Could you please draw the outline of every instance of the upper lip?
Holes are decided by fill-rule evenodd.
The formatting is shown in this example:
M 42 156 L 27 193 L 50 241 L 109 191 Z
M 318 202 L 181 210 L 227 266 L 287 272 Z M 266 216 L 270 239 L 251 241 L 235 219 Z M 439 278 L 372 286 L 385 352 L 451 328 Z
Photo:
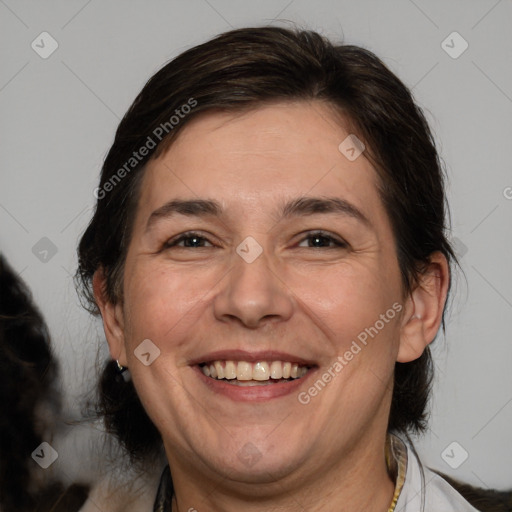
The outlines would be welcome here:
M 271 350 L 263 351 L 251 351 L 241 350 L 220 350 L 207 353 L 189 361 L 189 365 L 195 365 L 203 363 L 208 363 L 219 360 L 227 360 L 253 362 L 264 361 L 282 361 L 295 363 L 307 366 L 312 366 L 317 365 L 315 361 L 296 356 L 285 352 Z

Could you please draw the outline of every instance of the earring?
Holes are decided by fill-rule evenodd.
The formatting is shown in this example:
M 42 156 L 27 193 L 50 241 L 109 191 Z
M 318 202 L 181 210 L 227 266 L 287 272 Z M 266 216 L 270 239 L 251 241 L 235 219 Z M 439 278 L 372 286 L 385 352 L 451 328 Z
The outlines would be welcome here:
M 122 375 L 123 378 L 125 382 L 127 382 L 131 380 L 131 376 L 129 372 L 128 368 L 121 365 L 117 359 L 116 362 L 119 374 Z

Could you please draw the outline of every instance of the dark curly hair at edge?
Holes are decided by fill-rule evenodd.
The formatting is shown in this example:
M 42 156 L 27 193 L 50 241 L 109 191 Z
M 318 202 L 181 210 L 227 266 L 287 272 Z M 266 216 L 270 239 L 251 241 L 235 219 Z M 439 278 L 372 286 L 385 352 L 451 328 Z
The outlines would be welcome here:
M 61 396 L 58 388 L 59 366 L 53 354 L 50 335 L 42 314 L 34 302 L 30 290 L 0 253 L 0 468 L 0 510 L 22 512 L 71 512 L 79 509 L 85 500 L 88 488 L 79 484 L 69 486 L 35 464 L 30 454 L 54 431 L 56 421 L 60 419 Z
M 457 261 L 446 235 L 447 208 L 444 189 L 444 174 L 429 125 L 407 87 L 371 52 L 353 45 L 334 45 L 316 32 L 275 27 L 235 29 L 186 51 L 160 69 L 145 85 L 119 124 L 114 141 L 103 164 L 95 213 L 80 241 L 78 249 L 79 264 L 75 279 L 86 308 L 94 314 L 99 314 L 92 290 L 92 276 L 100 269 L 105 273 L 105 296 L 114 303 L 122 301 L 123 267 L 129 243 L 145 162 L 163 153 L 189 121 L 206 111 L 243 112 L 274 102 L 318 100 L 328 105 L 366 146 L 365 156 L 371 161 L 379 178 L 379 192 L 392 225 L 405 296 L 415 287 L 433 252 L 440 251 L 450 263 Z M 130 455 L 132 462 L 147 460 L 152 454 L 161 453 L 162 439 L 143 408 L 132 383 L 126 382 L 118 372 L 114 361 L 109 361 L 104 368 L 99 385 L 99 400 L 96 412 L 103 417 L 107 430 L 118 437 Z M 421 357 L 409 363 L 396 363 L 388 430 L 407 434 L 426 430 L 427 410 L 433 372 L 431 356 L 428 347 Z M 167 134 L 148 152 L 146 159 L 126 172 L 126 164 L 139 148 L 147 146 L 148 136 L 155 141 L 154 130 L 160 126 L 167 126 Z M 187 112 L 173 127 L 169 122 L 172 116 Z M 195 105 L 186 110 L 183 105 Z

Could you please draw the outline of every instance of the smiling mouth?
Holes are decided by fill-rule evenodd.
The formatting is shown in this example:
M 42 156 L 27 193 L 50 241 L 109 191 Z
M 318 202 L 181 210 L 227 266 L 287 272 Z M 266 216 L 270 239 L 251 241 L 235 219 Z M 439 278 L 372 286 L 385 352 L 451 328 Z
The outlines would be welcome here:
M 214 380 L 224 381 L 230 384 L 238 386 L 257 386 L 273 384 L 292 381 L 303 378 L 310 370 L 309 366 L 283 361 L 258 361 L 254 362 L 225 360 L 218 360 L 198 365 L 204 375 Z

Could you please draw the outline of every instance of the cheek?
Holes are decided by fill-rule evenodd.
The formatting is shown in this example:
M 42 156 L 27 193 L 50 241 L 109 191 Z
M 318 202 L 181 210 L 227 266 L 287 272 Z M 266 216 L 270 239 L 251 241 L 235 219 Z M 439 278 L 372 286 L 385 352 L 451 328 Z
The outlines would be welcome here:
M 191 329 L 200 314 L 205 303 L 204 296 L 212 276 L 197 273 L 193 276 L 186 272 L 174 272 L 163 265 L 139 264 L 133 272 L 125 277 L 125 308 L 127 312 L 125 330 L 127 342 L 132 348 L 143 340 L 149 338 L 162 349 L 177 346 L 185 333 Z
M 393 310 L 393 304 L 400 301 L 400 288 L 396 282 L 396 275 L 390 278 L 372 264 L 348 263 L 335 267 L 311 267 L 289 278 L 294 283 L 290 287 L 300 303 L 304 303 L 304 310 L 319 325 L 323 326 L 325 334 L 332 340 L 334 354 L 345 350 L 358 335 L 376 324 L 380 332 L 396 336 L 397 330 L 397 305 Z M 382 325 L 381 315 L 384 315 L 386 322 Z

